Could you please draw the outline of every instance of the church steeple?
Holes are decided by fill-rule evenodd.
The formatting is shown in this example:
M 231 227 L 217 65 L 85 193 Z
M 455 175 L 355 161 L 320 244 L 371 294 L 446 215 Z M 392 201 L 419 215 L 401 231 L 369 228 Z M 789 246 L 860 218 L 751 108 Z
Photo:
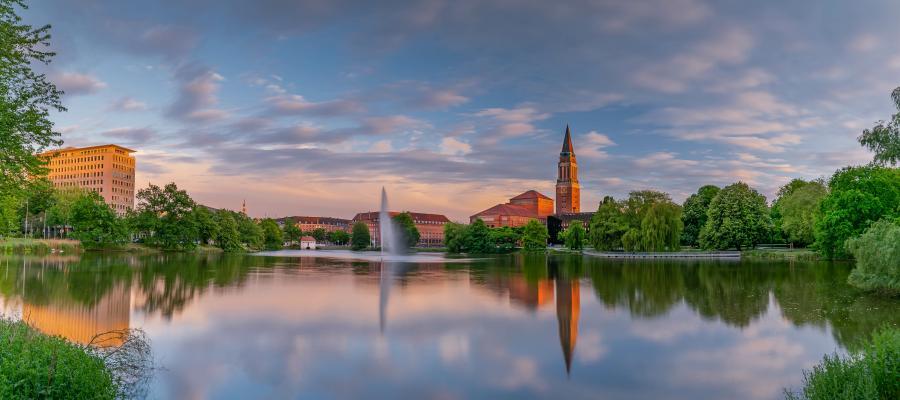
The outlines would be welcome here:
M 578 175 L 577 162 L 572 141 L 570 128 L 567 124 L 564 138 L 558 164 L 558 177 L 556 187 L 556 206 L 557 214 L 574 213 L 580 212 L 580 187 L 578 179 Z

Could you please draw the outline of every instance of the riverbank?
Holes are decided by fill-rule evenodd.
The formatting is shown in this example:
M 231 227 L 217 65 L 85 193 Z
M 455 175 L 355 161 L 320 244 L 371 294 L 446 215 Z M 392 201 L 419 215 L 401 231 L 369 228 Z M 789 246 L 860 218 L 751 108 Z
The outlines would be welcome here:
M 755 260 L 774 260 L 797 261 L 818 261 L 823 260 L 819 254 L 809 249 L 755 249 L 751 250 L 742 251 L 742 257 L 746 259 Z
M 113 374 L 107 367 L 100 356 L 91 352 L 87 348 L 70 343 L 59 337 L 52 337 L 39 332 L 22 322 L 0 318 L 0 399 L 67 398 L 115 399 L 120 391 Z
M 740 260 L 743 253 L 734 251 L 716 251 L 712 252 L 700 251 L 660 252 L 599 252 L 591 250 L 586 250 L 582 253 L 591 256 L 605 258 L 616 258 L 620 259 L 624 258 L 635 259 L 723 259 Z
M 56 253 L 77 253 L 82 251 L 81 243 L 75 240 L 57 239 L 41 239 L 19 238 L 7 238 L 5 239 L 0 239 L 0 254 L 39 254 L 37 255 Z

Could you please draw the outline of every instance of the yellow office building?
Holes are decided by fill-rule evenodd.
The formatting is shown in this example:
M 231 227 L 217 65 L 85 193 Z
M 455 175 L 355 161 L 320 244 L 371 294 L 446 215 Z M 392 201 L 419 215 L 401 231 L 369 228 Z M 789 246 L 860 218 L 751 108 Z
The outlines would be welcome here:
M 54 186 L 62 188 L 71 187 L 77 187 L 96 192 L 118 213 L 123 213 L 134 207 L 135 159 L 131 154 L 136 151 L 117 145 L 110 144 L 105 145 L 77 148 L 71 147 L 42 153 L 41 156 L 48 160 L 49 173 L 48 177 Z

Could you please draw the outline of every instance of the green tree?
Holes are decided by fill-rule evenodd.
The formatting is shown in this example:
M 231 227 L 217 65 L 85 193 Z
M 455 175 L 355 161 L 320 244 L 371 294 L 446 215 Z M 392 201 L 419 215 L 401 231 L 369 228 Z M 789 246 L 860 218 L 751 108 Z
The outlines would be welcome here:
M 865 290 L 876 291 L 892 294 L 900 294 L 900 221 L 896 223 L 886 220 L 881 220 L 871 225 L 861 236 L 848 240 L 847 247 L 856 260 L 856 266 L 849 276 L 848 283 Z
M 550 238 L 546 226 L 535 219 L 531 219 L 525 226 L 523 237 L 523 249 L 527 251 L 545 251 L 547 247 L 547 240 Z
M 820 253 L 827 258 L 845 258 L 849 256 L 844 243 L 849 239 L 863 233 L 871 224 L 883 218 L 893 219 L 900 215 L 900 169 L 875 166 L 861 166 L 859 167 L 847 167 L 837 171 L 828 182 L 829 192 L 821 201 L 815 224 L 815 246 Z
M 299 241 L 303 234 L 303 233 L 293 218 L 286 218 L 284 222 L 283 231 L 283 235 L 286 240 L 292 245 Z
M 257 250 L 261 249 L 264 244 L 265 235 L 263 229 L 252 219 L 241 213 L 234 213 L 237 224 L 239 236 L 242 243 L 250 249 Z
M 708 211 L 707 222 L 700 234 L 700 246 L 706 249 L 726 249 L 735 248 L 739 250 L 753 247 L 767 237 L 770 230 L 770 217 L 765 197 L 743 182 L 738 182 L 722 189 L 711 202 Z
M 350 239 L 350 235 L 346 232 L 342 230 L 335 230 L 328 233 L 327 238 L 328 236 L 328 241 L 337 245 L 343 245 L 348 243 Z
M 72 237 L 80 241 L 85 248 L 100 248 L 115 245 L 119 245 L 125 242 L 127 234 L 124 224 L 117 216 L 114 210 L 110 208 L 96 192 L 85 192 L 73 203 L 71 222 L 73 230 Z
M 282 232 L 276 221 L 270 218 L 266 218 L 261 221 L 260 226 L 264 235 L 264 247 L 268 250 L 278 250 L 282 248 L 284 243 Z
M 509 227 L 498 227 L 496 228 L 490 229 L 489 235 L 489 239 L 493 247 L 495 252 L 505 253 L 515 250 L 518 244 L 521 239 L 521 235 L 513 229 Z
M 721 189 L 713 185 L 706 185 L 701 187 L 698 191 L 687 198 L 683 204 L 682 222 L 683 222 L 682 242 L 687 245 L 692 246 L 697 246 L 699 242 L 699 237 L 701 229 L 705 226 L 707 218 L 707 213 L 709 205 Z
M 361 222 L 357 222 L 352 226 L 351 237 L 351 246 L 352 250 L 361 250 L 365 249 L 370 246 L 371 238 L 368 227 L 365 223 Z
M 776 224 L 787 241 L 802 246 L 808 246 L 814 242 L 814 236 L 815 218 L 822 200 L 827 194 L 827 189 L 821 181 L 811 181 L 799 186 L 780 197 L 773 204 L 773 216 L 777 207 L 778 220 Z
M 231 212 L 226 210 L 220 210 L 215 213 L 215 220 L 218 227 L 217 233 L 215 239 L 217 246 L 227 252 L 237 252 L 243 250 L 237 224 Z
M 418 243 L 420 238 L 420 234 L 409 212 L 404 212 L 392 217 L 393 221 L 400 230 L 404 242 L 407 248 L 415 247 Z
M 623 235 L 621 239 L 623 250 L 630 252 L 641 251 L 641 243 L 642 235 L 640 230 L 635 228 L 631 228 Z
M 16 8 L 28 8 L 23 0 L 0 0 L 0 87 L 0 193 L 9 196 L 23 188 L 29 176 L 42 176 L 46 173 L 45 162 L 36 155 L 48 147 L 61 144 L 58 132 L 53 131 L 53 124 L 49 117 L 50 111 L 66 111 L 60 100 L 62 92 L 42 74 L 32 70 L 33 66 L 50 63 L 55 54 L 50 51 L 50 25 L 45 25 L 38 28 L 22 23 L 22 19 L 16 13 Z
M 323 228 L 319 227 L 321 228 L 316 228 L 311 232 L 309 232 L 309 235 L 313 237 L 317 242 L 325 242 L 327 238 L 327 231 Z
M 460 253 L 464 252 L 465 236 L 467 229 L 466 225 L 452 222 L 449 222 L 444 224 L 444 243 L 449 253 Z
M 195 205 L 191 215 L 197 227 L 199 241 L 203 244 L 208 244 L 218 236 L 218 231 L 219 227 L 212 212 L 207 207 L 200 205 Z
M 50 207 L 47 212 L 47 221 L 49 225 L 67 227 L 71 225 L 72 208 L 76 200 L 85 194 L 85 190 L 75 187 L 70 188 L 59 188 L 54 193 L 54 199 Z
M 682 208 L 669 200 L 668 202 L 659 202 L 651 206 L 644 217 L 641 222 L 641 247 L 643 251 L 653 251 L 657 252 L 670 251 L 678 251 L 680 247 L 681 236 L 683 227 L 682 216 Z
M 467 227 L 463 236 L 464 239 L 463 252 L 474 254 L 490 254 L 496 251 L 495 247 L 492 242 L 490 237 L 491 233 L 490 228 L 479 218 Z
M 170 183 L 162 188 L 151 183 L 148 188 L 139 190 L 136 197 L 140 201 L 133 223 L 136 229 L 142 232 L 146 243 L 170 250 L 195 249 L 199 234 L 197 223 L 193 216 L 193 212 L 196 205 L 189 195 L 183 190 L 178 189 L 174 183 Z
M 874 159 L 874 163 L 881 165 L 894 165 L 900 163 L 900 86 L 892 91 L 892 98 L 899 112 L 894 114 L 890 122 L 879 121 L 873 129 L 866 129 L 858 139 L 859 143 L 871 151 L 875 153 Z
M 615 201 L 612 197 L 606 196 L 599 206 L 597 211 L 592 217 L 591 221 L 589 239 L 593 248 L 599 251 L 605 251 L 614 250 L 622 247 L 622 237 L 629 228 L 623 210 L 623 205 Z
M 583 250 L 585 239 L 586 234 L 581 221 L 577 220 L 572 220 L 564 233 L 564 242 L 567 248 L 574 250 Z

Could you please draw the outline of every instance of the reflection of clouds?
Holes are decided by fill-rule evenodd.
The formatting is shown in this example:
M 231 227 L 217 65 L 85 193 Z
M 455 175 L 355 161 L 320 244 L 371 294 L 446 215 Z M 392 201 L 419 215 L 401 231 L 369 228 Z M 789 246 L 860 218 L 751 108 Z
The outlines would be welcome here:
M 681 316 L 676 318 L 665 318 L 639 319 L 632 321 L 630 328 L 630 332 L 638 337 L 655 342 L 665 344 L 669 344 L 684 337 L 698 333 L 705 325 L 696 314 L 688 310 L 683 305 L 672 310 L 669 315 L 676 314 Z
M 469 337 L 463 332 L 457 332 L 445 334 L 438 338 L 438 343 L 441 359 L 446 364 L 458 364 L 464 361 L 468 361 L 469 355 Z
M 604 345 L 602 336 L 599 331 L 591 330 L 589 331 L 583 331 L 579 337 L 578 350 L 575 355 L 576 359 L 585 364 L 593 363 L 598 361 L 604 357 L 608 351 L 608 348 Z
M 528 357 L 509 354 L 505 349 L 499 348 L 485 351 L 485 354 L 492 364 L 499 364 L 494 366 L 499 368 L 496 373 L 496 375 L 489 378 L 494 385 L 510 390 L 528 388 L 540 391 L 546 390 L 548 385 L 539 374 L 539 368 L 536 360 Z

